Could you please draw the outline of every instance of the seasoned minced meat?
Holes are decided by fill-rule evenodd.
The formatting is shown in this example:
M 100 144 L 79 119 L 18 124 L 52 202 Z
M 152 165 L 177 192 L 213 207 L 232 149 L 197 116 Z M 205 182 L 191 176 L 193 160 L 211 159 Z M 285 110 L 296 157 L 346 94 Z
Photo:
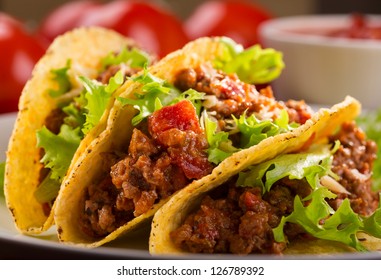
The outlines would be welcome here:
M 339 134 L 331 138 L 331 141 L 339 140 L 341 144 L 340 148 L 334 155 L 333 166 L 332 170 L 342 178 L 339 181 L 347 190 L 351 194 L 339 194 L 338 197 L 330 202 L 332 207 L 337 209 L 345 198 L 349 198 L 352 207 L 354 211 L 362 215 L 367 216 L 374 212 L 378 205 L 378 194 L 371 191 L 372 183 L 371 177 L 372 173 L 373 163 L 376 158 L 377 148 L 375 142 L 367 139 L 363 131 L 353 122 L 348 122 L 343 125 Z
M 171 238 L 178 247 L 190 252 L 197 253 L 230 253 L 239 254 L 262 253 L 269 253 L 280 254 L 286 247 L 286 243 L 279 243 L 274 240 L 272 229 L 278 225 L 282 216 L 290 214 L 293 209 L 293 199 L 297 193 L 287 186 L 293 182 L 289 180 L 280 181 L 263 197 L 260 188 L 244 187 L 235 187 L 232 183 L 221 186 L 222 189 L 227 188 L 227 194 L 220 193 L 208 195 L 204 198 L 198 211 L 188 216 L 183 225 L 171 233 Z M 287 234 L 292 238 L 304 233 L 298 226 L 288 228 Z M 305 181 L 303 184 L 299 183 L 299 196 L 303 193 L 308 193 L 310 188 Z
M 85 199 L 84 212 L 81 219 L 82 227 L 86 233 L 92 236 L 103 236 L 109 233 L 122 224 L 146 212 L 158 201 L 167 197 L 188 184 L 194 179 L 198 179 L 210 173 L 213 167 L 208 161 L 206 152 L 207 142 L 204 134 L 199 126 L 193 105 L 188 101 L 183 101 L 174 105 L 165 107 L 151 115 L 148 120 L 148 131 L 144 132 L 136 128 L 134 129 L 127 154 L 111 166 L 111 170 L 106 179 L 88 188 Z M 105 189 L 108 191 L 95 191 L 98 189 Z
M 312 116 L 312 109 L 302 101 L 289 101 L 285 103 L 275 100 L 271 87 L 267 87 L 258 91 L 254 85 L 247 84 L 239 80 L 237 74 L 227 74 L 215 69 L 208 65 L 203 65 L 196 68 L 186 68 L 179 72 L 175 82 L 175 86 L 184 91 L 191 88 L 204 93 L 208 96 L 214 96 L 216 99 L 211 99 L 208 106 L 210 111 L 214 111 L 218 120 L 225 118 L 230 118 L 233 114 L 236 118 L 246 112 L 247 116 L 257 112 L 262 118 L 273 119 L 279 115 L 279 111 L 284 109 L 287 110 L 290 117 L 290 122 L 296 122 L 302 124 Z
M 295 196 L 306 197 L 312 190 L 305 180 L 292 180 L 285 178 L 275 183 L 269 192 L 262 196 L 260 188 L 239 188 L 231 184 L 222 186 L 215 190 L 219 194 L 216 198 L 212 194 L 205 197 L 197 211 L 189 215 L 181 226 L 170 234 L 175 245 L 186 251 L 197 253 L 233 253 L 238 254 L 261 253 L 272 253 L 279 254 L 286 248 L 286 244 L 275 242 L 272 231 L 279 223 L 282 216 L 288 216 L 293 210 L 293 203 Z M 364 134 L 353 121 L 344 124 L 338 134 L 330 138 L 330 142 L 340 139 L 341 145 L 339 149 L 334 155 L 332 170 L 341 177 L 340 182 L 351 194 L 338 194 L 337 198 L 329 200 L 330 205 L 337 210 L 343 200 L 348 197 L 355 212 L 365 216 L 371 214 L 378 206 L 378 195 L 371 191 L 371 172 L 376 153 L 376 147 L 375 143 L 366 139 Z M 309 237 L 300 226 L 288 222 L 284 229 L 285 234 L 289 240 Z M 227 194 L 221 195 L 222 190 L 228 186 L 229 190 Z M 233 177 L 232 182 L 236 182 Z
M 187 185 L 194 179 L 199 179 L 210 173 L 213 167 L 208 161 L 206 152 L 208 144 L 192 105 L 183 101 L 178 105 L 168 106 L 154 113 L 149 119 L 146 131 L 134 130 L 127 154 L 111 167 L 109 174 L 112 187 L 116 189 L 117 194 L 111 199 L 105 198 L 101 201 L 113 201 L 104 208 L 103 204 L 99 206 L 97 211 L 87 211 L 85 206 L 82 222 L 85 228 L 89 228 L 93 225 L 92 235 L 103 236 L 105 232 L 99 229 L 102 217 L 102 228 L 115 228 L 119 223 L 114 217 L 120 211 L 132 212 L 134 216 L 138 216 L 148 211 L 155 203 Z M 284 104 L 275 100 L 270 87 L 263 89 L 259 93 L 254 86 L 240 81 L 236 75 L 228 75 L 207 65 L 204 65 L 195 69 L 184 69 L 176 75 L 174 84 L 178 89 L 185 91 L 191 88 L 213 97 L 207 108 L 220 125 L 220 129 L 225 129 L 225 118 L 232 120 L 231 114 L 238 116 L 244 112 L 264 114 L 264 118 L 276 117 L 282 109 L 289 110 L 290 121 L 305 122 L 310 116 L 309 108 L 303 103 L 293 103 L 288 107 Z M 94 205 L 90 202 L 94 199 L 88 190 L 85 204 Z M 104 196 L 112 193 L 104 191 Z M 109 221 L 110 225 L 103 222 L 105 220 Z M 110 69 L 111 73 L 117 69 Z M 111 217 L 106 219 L 107 214 Z

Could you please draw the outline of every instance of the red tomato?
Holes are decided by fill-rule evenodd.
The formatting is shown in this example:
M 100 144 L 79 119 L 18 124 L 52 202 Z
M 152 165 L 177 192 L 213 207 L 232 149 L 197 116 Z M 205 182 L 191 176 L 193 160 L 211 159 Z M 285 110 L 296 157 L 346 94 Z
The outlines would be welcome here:
M 245 47 L 248 47 L 259 42 L 257 31 L 259 24 L 272 17 L 269 12 L 259 6 L 247 1 L 207 1 L 197 7 L 184 24 L 185 30 L 190 38 L 193 39 L 204 36 L 226 36 L 230 37 Z
M 38 60 L 44 53 L 45 49 L 34 37 L 27 32 L 23 24 L 17 20 L 3 13 L 0 13 L 0 59 L 1 63 L 0 68 L 0 113 L 15 111 L 17 110 L 18 101 L 22 90 L 27 80 L 30 78 L 33 67 Z
M 146 50 L 154 53 L 161 57 L 183 46 L 188 40 L 180 20 L 168 11 L 156 5 L 135 1 L 126 1 L 120 0 L 102 4 L 96 4 L 88 2 L 68 7 L 68 4 L 64 4 L 43 21 L 40 31 L 43 33 L 47 30 L 51 29 L 45 37 L 49 37 L 49 34 L 57 35 L 77 26 L 100 26 L 112 29 L 126 36 L 134 39 Z M 61 23 L 59 28 L 44 26 L 56 21 Z M 65 13 L 70 14 L 76 14 L 69 19 L 63 19 L 63 25 L 61 21 Z
M 38 32 L 39 35 L 50 42 L 57 36 L 77 26 L 78 26 L 78 22 L 85 12 L 91 8 L 96 7 L 100 5 L 94 1 L 86 0 L 82 0 L 80 1 L 74 1 L 68 2 L 60 6 L 56 9 L 51 12 L 45 17 L 40 26 Z

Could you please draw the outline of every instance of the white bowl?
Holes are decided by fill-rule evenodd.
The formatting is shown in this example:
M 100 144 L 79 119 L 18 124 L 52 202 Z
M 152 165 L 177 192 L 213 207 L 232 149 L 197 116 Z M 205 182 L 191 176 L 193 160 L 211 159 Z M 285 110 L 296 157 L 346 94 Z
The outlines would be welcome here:
M 286 66 L 282 74 L 273 84 L 275 94 L 281 99 L 303 99 L 308 102 L 322 104 L 332 104 L 343 100 L 346 95 L 350 95 L 360 100 L 364 107 L 369 108 L 381 107 L 381 41 L 373 40 L 338 38 L 333 38 L 319 34 L 320 31 L 336 28 L 349 27 L 351 22 L 351 15 L 311 15 L 279 18 L 267 21 L 260 26 L 259 33 L 262 44 L 266 47 L 271 47 L 282 52 Z M 370 24 L 376 24 L 381 25 L 381 16 L 367 15 Z

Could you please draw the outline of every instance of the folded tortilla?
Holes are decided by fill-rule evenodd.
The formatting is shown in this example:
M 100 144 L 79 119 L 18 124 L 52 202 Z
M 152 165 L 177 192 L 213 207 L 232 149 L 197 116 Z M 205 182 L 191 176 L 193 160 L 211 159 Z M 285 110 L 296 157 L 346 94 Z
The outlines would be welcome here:
M 59 90 L 59 82 L 52 77 L 53 70 L 62 69 L 71 63 L 70 74 L 70 82 L 78 84 L 78 77 L 83 76 L 93 80 L 102 68 L 101 59 L 113 53 L 118 53 L 124 48 L 135 46 L 135 42 L 113 31 L 95 27 L 77 29 L 60 36 L 51 44 L 46 53 L 35 66 L 32 76 L 23 89 L 19 104 L 19 111 L 7 152 L 5 180 L 5 195 L 7 205 L 13 216 L 17 229 L 23 233 L 32 234 L 37 234 L 47 230 L 53 223 L 54 202 L 52 209 L 44 210 L 42 204 L 36 198 L 34 194 L 41 181 L 40 175 L 43 165 L 40 161 L 42 156 L 41 149 L 37 147 L 36 132 L 45 126 L 48 117 L 59 105 L 56 99 L 48 93 L 52 90 Z M 110 101 L 99 123 L 92 128 L 81 142 L 76 154 L 72 160 L 73 163 L 89 145 L 107 126 L 106 120 L 113 101 Z
M 154 255 L 167 255 L 190 254 L 185 248 L 175 244 L 171 234 L 180 227 L 191 213 L 196 213 L 204 197 L 212 191 L 217 189 L 238 173 L 275 158 L 279 155 L 297 153 L 314 143 L 325 143 L 327 137 L 331 135 L 344 123 L 352 120 L 360 113 L 360 104 L 354 98 L 348 97 L 342 102 L 329 109 L 321 109 L 309 120 L 305 124 L 290 132 L 266 139 L 257 145 L 235 154 L 213 170 L 213 173 L 199 181 L 195 182 L 177 193 L 163 206 L 154 214 L 149 242 L 149 252 Z M 286 254 L 327 254 L 349 252 L 355 252 L 353 248 L 339 242 L 318 239 L 312 240 L 302 240 L 290 242 L 284 252 Z M 361 233 L 358 237 L 362 246 L 370 250 L 381 250 L 381 239 Z M 183 233 L 180 239 L 188 233 Z M 202 240 L 202 235 L 198 236 Z
M 159 80 L 165 85 L 173 85 L 179 72 L 185 69 L 195 69 L 206 65 L 210 66 L 215 62 L 221 62 L 231 51 L 235 52 L 232 48 L 231 42 L 228 38 L 215 37 L 213 38 L 201 38 L 189 43 L 181 49 L 170 54 L 154 65 L 148 68 L 146 72 L 137 79 L 133 79 L 125 83 L 119 92 L 119 97 L 116 101 L 110 113 L 108 121 L 108 128 L 95 139 L 78 160 L 76 165 L 64 181 L 65 186 L 57 199 L 57 205 L 55 213 L 55 220 L 60 241 L 65 243 L 88 247 L 95 247 L 100 246 L 115 239 L 121 235 L 130 232 L 141 225 L 145 221 L 149 221 L 157 210 L 167 201 L 169 197 L 156 199 L 153 205 L 147 211 L 135 215 L 109 232 L 105 227 L 106 234 L 87 234 L 80 222 L 84 214 L 99 215 L 94 222 L 100 224 L 99 220 L 103 219 L 102 215 L 109 213 L 113 215 L 117 206 L 105 205 L 100 201 L 88 202 L 86 196 L 90 195 L 89 192 L 101 194 L 102 182 L 105 173 L 110 173 L 110 166 L 104 169 L 105 155 L 115 155 L 126 154 L 131 140 L 134 136 L 136 118 L 147 112 L 141 108 L 140 113 L 136 110 L 142 97 L 148 94 L 156 94 L 156 88 L 152 90 L 152 84 Z M 173 124 L 170 119 L 166 119 L 166 126 L 176 126 L 177 115 L 182 115 L 186 104 L 190 105 L 187 100 L 180 101 L 165 106 L 166 96 L 147 102 L 146 107 L 164 104 L 157 112 L 162 112 L 166 110 L 175 111 Z M 198 186 L 207 184 L 210 180 L 210 176 L 205 176 L 191 181 L 191 186 Z M 241 167 L 244 162 L 240 153 L 232 159 L 238 161 L 228 172 L 233 172 Z M 182 116 L 182 122 L 179 126 L 192 126 L 193 119 L 191 117 L 188 124 L 186 117 Z M 268 101 L 273 99 L 272 95 L 261 94 L 255 90 L 255 94 L 261 95 Z M 223 161 L 217 171 L 226 169 L 227 163 Z M 129 100 L 139 100 L 135 103 L 131 102 L 123 103 L 123 98 Z M 236 79 L 235 74 L 228 74 L 227 79 Z M 95 184 L 101 185 L 97 189 L 87 190 Z M 121 220 L 132 213 L 120 214 Z M 150 83 L 146 84 L 138 81 L 152 79 Z M 258 52 L 258 46 L 250 52 Z M 192 91 L 186 95 L 192 96 L 194 92 Z M 273 67 L 268 67 L 272 70 L 280 70 Z M 105 192 L 111 192 L 106 186 Z M 175 168 L 182 164 L 177 162 Z M 127 167 L 126 175 L 130 172 Z M 271 61 L 264 59 L 264 63 Z

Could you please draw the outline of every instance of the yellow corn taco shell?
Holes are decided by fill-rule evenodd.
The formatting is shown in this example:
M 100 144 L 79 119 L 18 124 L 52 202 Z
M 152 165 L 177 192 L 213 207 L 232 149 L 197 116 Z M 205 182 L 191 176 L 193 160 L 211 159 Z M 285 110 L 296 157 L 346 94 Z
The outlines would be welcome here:
M 110 113 L 107 129 L 100 134 L 80 157 L 76 165 L 65 179 L 63 189 L 57 199 L 57 205 L 55 213 L 55 220 L 60 241 L 70 244 L 88 247 L 95 247 L 100 246 L 115 239 L 121 235 L 126 234 L 138 227 L 145 221 L 149 221 L 156 212 L 163 206 L 172 213 L 181 214 L 187 206 L 194 203 L 186 203 L 182 209 L 182 203 L 189 198 L 192 202 L 194 193 L 207 191 L 252 164 L 258 163 L 268 158 L 272 158 L 281 153 L 289 152 L 300 149 L 312 138 L 316 140 L 322 139 L 333 131 L 337 125 L 349 119 L 353 119 L 360 112 L 360 104 L 355 100 L 349 97 L 346 101 L 329 110 L 322 110 L 304 125 L 295 131 L 268 138 L 258 145 L 254 147 L 235 154 L 218 165 L 211 174 L 193 182 L 180 192 L 167 204 L 168 199 L 161 200 L 157 203 L 147 212 L 127 222 L 104 237 L 91 237 L 83 232 L 79 221 L 84 210 L 85 193 L 88 186 L 100 180 L 103 172 L 102 165 L 103 159 L 102 155 L 115 151 L 122 150 L 129 143 L 132 133 L 131 121 L 137 112 L 131 107 L 124 106 L 117 99 Z M 202 38 L 187 44 L 184 48 L 169 55 L 148 69 L 148 72 L 161 79 L 171 83 L 175 80 L 176 73 L 185 68 L 194 68 L 207 62 L 211 62 L 223 54 L 227 50 L 221 42 L 221 38 Z M 121 87 L 117 95 L 127 98 L 134 98 L 134 94 L 139 92 L 141 85 L 130 80 Z M 166 222 L 159 230 L 153 229 L 153 234 L 159 233 L 159 238 L 166 238 L 161 234 L 169 229 L 162 230 L 167 226 L 171 228 L 171 222 Z M 165 247 L 166 243 L 158 242 L 159 246 Z M 171 205 L 176 205 L 176 210 L 172 211 Z M 159 224 L 155 218 L 154 228 Z M 181 204 L 176 202 L 181 198 Z M 160 214 L 166 212 L 160 210 Z M 170 215 L 171 219 L 176 217 Z
M 351 97 L 347 97 L 343 102 L 336 105 L 329 109 L 322 108 L 309 119 L 305 124 L 290 132 L 278 135 L 264 140 L 257 145 L 241 151 L 228 158 L 212 171 L 214 172 L 201 180 L 197 181 L 176 193 L 165 205 L 158 210 L 153 219 L 149 243 L 149 247 L 150 253 L 154 255 L 159 254 L 186 254 L 171 241 L 170 233 L 179 227 L 184 221 L 187 216 L 200 205 L 202 198 L 209 192 L 225 182 L 234 175 L 250 166 L 269 160 L 280 154 L 296 152 L 312 141 L 317 142 L 332 134 L 341 124 L 347 121 L 352 120 L 360 113 L 361 108 L 359 102 Z M 301 253 L 305 254 L 314 253 L 351 251 L 351 249 L 334 242 L 325 242 L 320 240 L 302 244 L 291 245 L 286 252 L 292 254 Z M 368 239 L 368 246 L 372 247 L 375 243 Z
M 57 199 L 57 205 L 55 213 L 55 220 L 59 237 L 62 242 L 89 247 L 97 247 L 102 245 L 115 239 L 122 234 L 127 233 L 131 231 L 145 221 L 151 218 L 154 214 L 166 201 L 161 201 L 153 206 L 149 211 L 135 218 L 129 222 L 115 230 L 104 238 L 91 238 L 83 233 L 79 226 L 78 220 L 82 211 L 81 202 L 84 196 L 84 192 L 86 187 L 97 179 L 97 175 L 101 174 L 102 154 L 115 150 L 121 150 L 128 143 L 132 133 L 132 127 L 131 122 L 136 112 L 132 107 L 123 106 L 120 102 L 116 101 L 110 113 L 108 121 L 108 128 L 100 134 L 79 158 L 76 165 L 64 181 L 64 187 Z M 201 38 L 186 45 L 183 49 L 173 52 L 147 70 L 153 75 L 170 83 L 173 82 L 176 73 L 181 69 L 189 67 L 195 67 L 209 61 L 213 61 L 217 56 L 222 56 L 226 49 L 219 38 Z M 134 98 L 134 93 L 139 91 L 141 85 L 132 81 L 128 81 L 118 90 L 118 96 L 126 98 Z
M 19 104 L 19 112 L 9 144 L 7 154 L 5 180 L 5 195 L 7 205 L 12 214 L 18 230 L 24 233 L 39 233 L 48 229 L 53 223 L 53 210 L 46 216 L 41 205 L 33 195 L 39 183 L 40 172 L 42 168 L 40 150 L 36 145 L 36 131 L 42 128 L 48 115 L 57 107 L 57 102 L 48 94 L 49 90 L 57 88 L 56 82 L 51 79 L 51 70 L 65 67 L 69 59 L 73 66 L 71 72 L 72 77 L 84 75 L 91 79 L 101 67 L 100 59 L 113 52 L 119 52 L 121 48 L 132 44 L 133 42 L 115 32 L 100 28 L 81 28 L 67 33 L 57 38 L 48 49 L 46 53 L 36 65 L 33 71 L 32 76 L 23 89 Z M 107 109 L 103 118 L 97 126 L 89 132 L 81 144 L 76 155 L 73 160 L 74 161 L 96 136 L 106 128 Z

